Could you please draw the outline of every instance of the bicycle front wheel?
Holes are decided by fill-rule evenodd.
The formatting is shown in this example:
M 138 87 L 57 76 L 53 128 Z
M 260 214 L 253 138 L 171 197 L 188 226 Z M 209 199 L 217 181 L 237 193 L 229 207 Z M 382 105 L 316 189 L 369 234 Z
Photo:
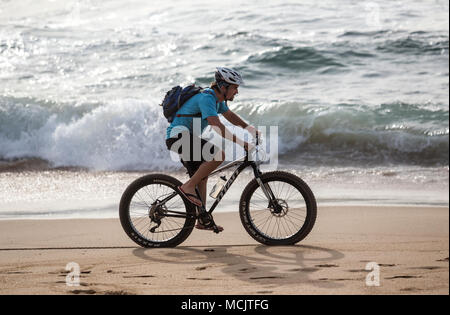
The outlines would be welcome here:
M 276 171 L 263 174 L 261 180 L 265 187 L 271 191 L 275 202 L 270 202 L 258 183 L 255 179 L 250 182 L 244 190 L 241 197 L 239 209 L 241 221 L 249 235 L 259 242 L 266 245 L 292 245 L 304 239 L 310 232 L 314 226 L 317 214 L 317 207 L 315 198 L 311 190 L 305 182 L 295 175 L 286 172 Z

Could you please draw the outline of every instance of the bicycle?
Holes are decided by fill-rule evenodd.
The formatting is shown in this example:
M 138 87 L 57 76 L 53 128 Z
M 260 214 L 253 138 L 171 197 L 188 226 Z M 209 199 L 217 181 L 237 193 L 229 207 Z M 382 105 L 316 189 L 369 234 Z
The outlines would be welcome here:
M 241 196 L 239 204 L 239 212 L 241 221 L 248 234 L 257 241 L 266 245 L 293 245 L 304 239 L 311 231 L 315 223 L 317 212 L 317 204 L 313 193 L 309 187 L 302 179 L 295 175 L 284 171 L 261 172 L 260 166 L 263 162 L 257 159 L 253 160 L 249 159 L 250 153 L 246 152 L 245 156 L 214 171 L 208 176 L 212 176 L 232 167 L 237 166 L 230 178 L 225 184 L 212 205 L 208 211 L 203 203 L 198 207 L 183 199 L 176 188 L 182 184 L 177 178 L 163 174 L 151 174 L 140 177 L 131 183 L 124 192 L 120 200 L 119 213 L 121 224 L 125 232 L 134 242 L 143 247 L 174 247 L 186 240 L 191 233 L 197 219 L 204 226 L 212 228 L 215 233 L 220 233 L 213 219 L 212 213 L 240 173 L 248 167 L 252 167 L 255 178 L 248 183 Z M 256 139 L 255 154 L 259 156 L 259 140 Z M 195 192 L 201 201 L 198 187 Z

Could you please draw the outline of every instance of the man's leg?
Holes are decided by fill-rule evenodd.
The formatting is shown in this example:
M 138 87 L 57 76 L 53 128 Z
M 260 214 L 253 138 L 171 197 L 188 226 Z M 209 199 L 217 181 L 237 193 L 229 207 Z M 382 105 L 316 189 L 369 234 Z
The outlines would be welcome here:
M 206 179 L 201 180 L 199 184 L 198 185 L 198 189 L 204 205 L 206 209 L 207 193 L 207 184 L 208 178 L 204 178 Z M 205 227 L 199 220 L 195 227 L 199 229 L 205 229 Z M 224 230 L 222 226 L 218 225 L 216 225 L 219 231 L 223 231 Z
M 216 161 L 212 160 L 212 161 L 202 163 L 195 174 L 185 183 L 181 185 L 181 189 L 187 193 L 196 195 L 195 194 L 195 187 L 200 184 L 200 182 L 205 178 L 206 180 L 204 184 L 203 182 L 203 190 L 205 194 L 205 200 L 206 198 L 206 187 L 207 177 L 221 164 L 222 164 L 223 159 L 222 161 Z M 200 190 L 200 185 L 199 188 Z
M 201 183 L 204 178 L 206 181 L 202 184 L 205 198 L 206 201 L 206 187 L 207 178 L 211 172 L 215 170 L 223 161 L 225 157 L 224 151 L 219 151 L 216 155 L 215 159 L 208 161 L 202 163 L 199 168 L 191 178 L 185 183 L 181 187 L 184 192 L 196 195 L 195 194 L 195 187 Z M 201 192 L 202 200 L 203 196 Z M 200 190 L 200 185 L 199 188 Z
M 199 184 L 198 183 L 198 188 L 204 205 L 206 206 L 207 192 L 207 184 L 208 178 L 204 178 L 206 179 L 201 180 Z

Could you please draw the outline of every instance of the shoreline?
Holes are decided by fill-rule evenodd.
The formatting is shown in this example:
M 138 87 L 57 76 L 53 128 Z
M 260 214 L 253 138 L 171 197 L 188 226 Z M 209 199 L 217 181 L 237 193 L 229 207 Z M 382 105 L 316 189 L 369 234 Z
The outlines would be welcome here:
M 133 181 L 148 173 L 136 172 L 86 172 L 55 171 L 51 172 L 0 173 L 0 220 L 30 219 L 34 220 L 90 218 L 118 218 L 118 205 L 124 191 Z M 319 206 L 331 207 L 360 206 L 400 207 L 404 206 L 413 207 L 449 207 L 448 182 L 448 170 L 443 174 L 441 178 L 429 183 L 435 176 L 436 169 L 417 182 L 409 178 L 403 178 L 401 174 L 386 177 L 375 172 L 371 174 L 356 174 L 344 177 L 336 170 L 330 170 L 334 175 L 327 176 L 325 170 L 315 172 L 292 172 L 304 180 L 314 193 Z M 231 186 L 215 212 L 237 212 L 242 190 L 253 178 L 251 173 L 244 171 Z M 184 172 L 170 172 L 169 174 L 182 182 L 188 178 Z M 208 192 L 212 189 L 217 177 L 208 180 Z M 214 201 L 208 197 L 208 209 Z
M 175 248 L 147 249 L 139 247 L 127 237 L 117 219 L 6 220 L 0 221 L 0 294 L 131 294 L 251 294 L 449 294 L 449 229 L 449 207 L 405 207 L 353 206 L 339 207 L 319 206 L 317 222 L 309 236 L 295 246 L 270 247 L 259 244 L 248 235 L 241 224 L 238 213 L 214 213 L 215 221 L 224 227 L 225 231 L 217 235 L 211 232 L 195 230 L 184 243 Z M 68 272 L 64 268 L 71 262 L 78 263 L 81 271 L 79 287 L 66 286 L 65 280 Z M 367 286 L 365 280 L 369 272 L 365 269 L 370 262 L 376 262 L 380 267 L 380 286 Z
M 427 203 L 420 204 L 414 203 L 409 204 L 403 203 L 394 204 L 390 203 L 381 203 L 377 204 L 366 202 L 368 203 L 348 203 L 344 201 L 340 202 L 332 203 L 320 203 L 318 200 L 318 207 L 321 208 L 342 208 L 349 207 L 353 208 L 357 207 L 370 208 L 387 208 L 385 207 L 394 208 L 426 208 L 449 209 L 449 204 L 444 204 L 440 205 L 434 204 L 425 204 Z M 37 221 L 41 220 L 45 221 L 72 220 L 119 220 L 118 209 L 115 209 L 118 215 L 112 216 L 97 216 L 88 217 L 90 216 L 80 217 L 75 216 L 73 217 L 59 217 L 53 213 L 48 215 L 35 216 L 11 217 L 0 217 L 0 222 L 5 221 Z M 222 213 L 234 213 L 239 214 L 239 210 L 222 210 L 219 208 L 214 211 L 213 214 Z

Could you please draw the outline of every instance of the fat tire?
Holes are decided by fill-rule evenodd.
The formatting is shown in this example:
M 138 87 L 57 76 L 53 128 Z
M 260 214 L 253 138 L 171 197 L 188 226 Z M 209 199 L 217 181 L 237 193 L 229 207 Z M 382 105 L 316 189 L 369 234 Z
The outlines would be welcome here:
M 295 186 L 302 195 L 306 204 L 307 212 L 305 222 L 298 232 L 286 239 L 277 239 L 269 238 L 255 228 L 250 217 L 249 206 L 252 195 L 259 186 L 258 182 L 254 179 L 246 186 L 241 196 L 239 208 L 241 222 L 248 233 L 252 238 L 261 243 L 267 245 L 293 245 L 304 239 L 311 231 L 315 223 L 317 215 L 317 206 L 315 197 L 308 185 L 300 178 L 293 174 L 281 171 L 275 171 L 262 174 L 261 179 L 263 183 L 277 181 L 285 182 Z
M 126 233 L 134 242 L 143 247 L 149 248 L 156 247 L 174 247 L 185 241 L 192 231 L 195 223 L 195 216 L 196 213 L 195 207 L 192 206 L 183 199 L 184 204 L 186 208 L 186 214 L 194 216 L 194 218 L 187 217 L 184 226 L 176 236 L 168 241 L 160 242 L 151 241 L 142 237 L 134 228 L 130 218 L 130 204 L 133 197 L 139 189 L 148 185 L 155 184 L 162 184 L 174 189 L 182 184 L 180 181 L 173 177 L 163 174 L 150 174 L 139 178 L 132 182 L 125 190 L 121 198 L 119 208 L 119 214 L 121 225 Z

